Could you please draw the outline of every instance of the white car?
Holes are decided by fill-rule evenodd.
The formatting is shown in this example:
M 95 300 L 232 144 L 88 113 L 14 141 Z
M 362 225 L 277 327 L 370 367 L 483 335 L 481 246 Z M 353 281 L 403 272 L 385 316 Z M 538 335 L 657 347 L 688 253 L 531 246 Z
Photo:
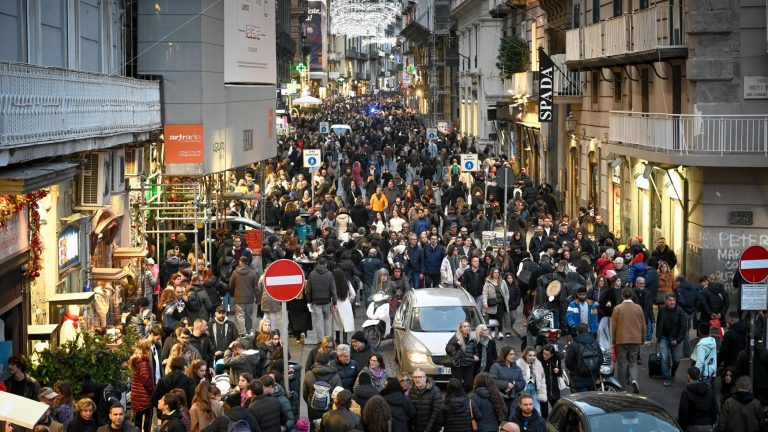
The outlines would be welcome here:
M 477 325 L 484 323 L 483 316 L 475 301 L 464 289 L 448 288 L 426 288 L 408 291 L 395 315 L 393 326 L 394 332 L 394 355 L 401 371 L 410 373 L 419 367 L 436 382 L 447 382 L 451 377 L 451 368 L 442 365 L 447 342 L 455 333 L 460 322 L 468 321 L 473 331 Z

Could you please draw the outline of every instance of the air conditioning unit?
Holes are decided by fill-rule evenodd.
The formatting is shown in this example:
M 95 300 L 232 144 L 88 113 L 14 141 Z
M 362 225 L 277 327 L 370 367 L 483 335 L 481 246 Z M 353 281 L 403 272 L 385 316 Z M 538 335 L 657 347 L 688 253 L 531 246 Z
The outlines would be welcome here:
M 112 176 L 110 153 L 104 152 L 94 152 L 84 156 L 85 163 L 82 165 L 78 174 L 79 186 L 79 206 L 90 207 L 94 206 L 101 207 L 105 205 L 111 192 Z
M 125 171 L 126 159 L 125 149 L 115 149 L 110 152 L 111 160 L 110 164 L 112 171 L 112 176 L 111 193 L 120 193 L 125 191 L 125 181 L 126 175 Z
M 141 176 L 145 174 L 144 169 L 144 148 L 138 147 L 140 148 L 132 148 L 126 149 L 125 158 L 125 172 L 126 176 Z

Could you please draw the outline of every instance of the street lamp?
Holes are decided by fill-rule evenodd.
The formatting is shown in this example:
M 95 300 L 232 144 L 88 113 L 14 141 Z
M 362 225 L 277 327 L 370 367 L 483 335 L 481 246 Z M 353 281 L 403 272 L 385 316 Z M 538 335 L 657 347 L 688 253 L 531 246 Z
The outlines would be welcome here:
M 571 134 L 575 131 L 576 127 L 577 120 L 575 116 L 574 116 L 572 112 L 571 111 L 565 120 L 566 128 L 566 129 L 569 134 Z

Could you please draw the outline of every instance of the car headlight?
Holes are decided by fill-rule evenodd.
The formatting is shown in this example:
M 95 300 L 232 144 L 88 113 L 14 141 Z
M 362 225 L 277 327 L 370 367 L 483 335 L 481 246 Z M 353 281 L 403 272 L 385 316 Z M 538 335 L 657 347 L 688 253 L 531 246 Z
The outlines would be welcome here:
M 426 354 L 417 352 L 410 352 L 409 354 L 408 352 L 408 357 L 411 362 L 417 364 L 423 364 L 428 363 L 429 358 Z
M 612 365 L 601 365 L 600 368 L 600 373 L 603 375 L 609 375 L 613 372 L 613 368 Z

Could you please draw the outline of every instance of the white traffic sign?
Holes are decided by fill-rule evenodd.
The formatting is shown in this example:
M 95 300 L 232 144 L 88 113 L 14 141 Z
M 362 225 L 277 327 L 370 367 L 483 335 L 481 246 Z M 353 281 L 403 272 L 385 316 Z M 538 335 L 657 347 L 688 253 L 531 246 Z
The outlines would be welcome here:
M 329 122 L 320 122 L 319 125 L 319 132 L 322 134 L 326 134 L 330 132 L 330 126 Z
M 764 284 L 741 284 L 741 310 L 758 311 L 765 310 L 768 305 L 768 285 Z
M 304 168 L 319 168 L 321 164 L 321 149 L 304 149 L 303 152 L 303 158 Z
M 478 170 L 479 163 L 478 162 L 478 154 L 461 154 L 461 170 L 464 171 L 474 172 Z
M 435 128 L 427 128 L 426 136 L 428 140 L 436 140 L 437 138 L 437 129 Z

